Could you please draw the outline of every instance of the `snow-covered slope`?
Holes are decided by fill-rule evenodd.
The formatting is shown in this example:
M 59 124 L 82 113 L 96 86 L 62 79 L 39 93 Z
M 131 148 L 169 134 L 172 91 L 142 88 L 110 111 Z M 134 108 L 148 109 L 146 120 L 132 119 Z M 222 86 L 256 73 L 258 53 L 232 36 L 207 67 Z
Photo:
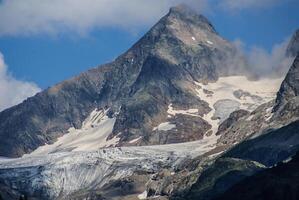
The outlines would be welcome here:
M 212 110 L 206 115 L 203 118 L 211 124 L 213 133 L 217 133 L 216 132 L 220 123 L 227 119 L 230 114 L 234 111 L 241 109 L 252 111 L 262 104 L 274 99 L 281 83 L 283 78 L 273 79 L 262 79 L 255 81 L 248 80 L 245 76 L 230 76 L 228 77 L 220 77 L 218 81 L 213 83 L 204 84 L 196 82 L 194 83 L 199 87 L 195 90 L 198 92 L 198 97 L 207 102 Z
M 57 152 L 80 151 L 94 151 L 104 147 L 115 146 L 119 140 L 116 136 L 112 139 L 108 141 L 108 137 L 111 133 L 113 129 L 115 122 L 115 117 L 110 119 L 107 115 L 108 110 L 100 110 L 96 109 L 91 112 L 90 116 L 83 122 L 81 129 L 70 128 L 67 134 L 66 134 L 61 137 L 53 144 L 41 146 L 33 152 L 32 151 L 31 155 L 38 155 L 38 154 L 42 155 Z M 24 156 L 29 156 L 25 154 Z
M 215 140 L 208 138 L 200 141 L 178 144 L 159 145 L 155 146 L 133 147 L 109 148 L 91 152 L 67 152 L 38 155 L 28 155 L 22 158 L 14 159 L 6 159 L 0 160 L 0 181 L 5 181 L 10 187 L 22 192 L 23 191 L 30 196 L 40 193 L 43 199 L 54 199 L 59 196 L 64 196 L 81 189 L 91 189 L 100 188 L 108 182 L 132 175 L 135 171 L 143 171 L 156 172 L 163 168 L 172 168 L 172 170 L 187 158 L 193 158 L 208 152 L 215 147 Z
M 218 138 L 219 137 L 215 137 L 219 124 L 223 121 L 234 111 L 240 109 L 251 111 L 260 105 L 275 98 L 275 94 L 278 89 L 282 79 L 264 79 L 256 81 L 251 81 L 242 76 L 232 76 L 228 77 L 222 77 L 215 83 L 202 84 L 195 81 L 198 97 L 207 102 L 212 110 L 202 118 L 212 125 L 213 134 L 209 134 L 208 138 L 215 144 Z M 59 138 L 54 144 L 46 144 L 40 147 L 29 155 L 42 155 L 59 152 L 93 151 L 98 150 L 102 148 L 114 146 L 118 143 L 119 138 L 116 136 L 108 141 L 108 137 L 112 132 L 116 117 L 110 118 L 106 115 L 109 110 L 110 109 L 102 110 L 95 109 L 83 123 L 81 129 L 70 128 L 68 133 Z M 167 111 L 168 119 L 170 119 L 179 114 L 197 117 L 201 117 L 198 113 L 198 109 L 177 110 L 170 104 Z M 158 130 L 167 131 L 176 128 L 176 125 L 166 121 L 153 128 L 153 131 Z M 133 144 L 143 137 L 138 137 L 128 143 Z M 214 139 L 210 137 L 214 135 Z M 26 154 L 25 157 L 30 156 Z
M 201 116 L 198 109 L 175 109 L 171 103 L 166 109 L 167 121 L 178 115 L 185 115 L 204 119 L 212 125 L 212 133 L 197 141 L 184 143 L 135 147 L 112 147 L 118 144 L 119 138 L 116 136 L 108 141 L 108 137 L 114 128 L 117 112 L 110 119 L 108 116 L 109 109 L 97 109 L 93 110 L 83 123 L 80 129 L 71 128 L 68 133 L 59 138 L 52 144 L 41 146 L 33 152 L 17 159 L 0 159 L 0 182 L 6 183 L 9 187 L 21 192 L 25 192 L 30 196 L 36 195 L 45 199 L 54 199 L 58 197 L 63 197 L 83 189 L 87 190 L 94 189 L 100 189 L 106 184 L 112 181 L 131 176 L 138 171 L 143 171 L 152 173 L 156 173 L 163 169 L 167 168 L 175 171 L 176 167 L 181 165 L 187 158 L 192 159 L 204 154 L 214 156 L 221 154 L 224 149 L 217 145 L 217 141 L 220 136 L 215 136 L 219 123 L 226 119 L 231 112 L 238 109 L 245 109 L 251 111 L 255 108 L 263 103 L 273 99 L 282 79 L 267 79 L 256 81 L 250 81 L 246 77 L 238 76 L 233 76 L 229 77 L 221 77 L 217 82 L 205 84 L 195 82 L 194 86 L 196 90 L 198 97 L 207 102 L 212 110 L 208 114 Z M 165 131 L 176 129 L 176 125 L 166 121 L 162 122 L 152 129 Z M 143 138 L 140 136 L 128 142 L 133 145 Z

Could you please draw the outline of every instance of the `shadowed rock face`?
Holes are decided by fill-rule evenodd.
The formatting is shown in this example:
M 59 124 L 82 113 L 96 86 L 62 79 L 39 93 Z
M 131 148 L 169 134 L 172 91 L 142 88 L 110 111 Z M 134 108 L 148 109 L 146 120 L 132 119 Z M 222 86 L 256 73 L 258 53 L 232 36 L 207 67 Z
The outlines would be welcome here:
M 299 55 L 298 55 L 295 60 L 293 64 L 288 72 L 286 76 L 277 95 L 276 103 L 274 107 L 274 111 L 276 111 L 283 106 L 290 100 L 295 97 L 299 95 Z
M 294 34 L 292 37 L 290 42 L 287 48 L 287 53 L 286 51 L 287 56 L 293 57 L 297 56 L 297 55 L 299 52 L 299 28 Z
M 227 190 L 233 185 L 237 183 L 241 180 L 249 176 L 250 176 L 264 168 L 263 166 L 255 162 L 230 158 L 220 158 L 212 165 L 203 172 L 198 179 L 192 186 L 185 198 L 177 198 L 179 199 L 200 200 L 213 199 Z
M 231 157 L 238 158 L 246 160 L 252 160 L 263 164 L 269 167 L 274 165 L 279 162 L 288 158 L 296 153 L 299 149 L 299 121 L 295 121 L 295 122 L 276 130 L 271 131 L 268 133 L 256 138 L 245 141 L 239 144 L 234 147 L 223 156 L 226 157 Z
M 223 200 L 231 200 L 238 199 L 249 200 L 254 199 L 265 200 L 269 199 L 280 200 L 294 200 L 299 198 L 299 186 L 298 181 L 299 177 L 299 173 L 298 169 L 299 165 L 299 155 L 297 152 L 297 155 L 293 157 L 293 159 L 287 163 L 279 163 L 279 165 L 273 168 L 261 171 L 254 175 L 243 180 L 235 185 L 222 195 L 221 195 L 216 199 Z
M 169 13 L 165 16 L 143 37 L 130 49 L 111 63 L 97 67 L 69 80 L 65 81 L 42 92 L 18 105 L 8 109 L 0 113 L 0 156 L 9 156 L 16 157 L 32 151 L 45 143 L 51 143 L 64 134 L 72 127 L 79 128 L 88 115 L 96 108 L 110 108 L 109 115 L 116 117 L 116 122 L 112 133 L 109 138 L 113 138 L 116 134 L 120 139 L 119 146 L 127 145 L 129 141 L 138 137 L 142 137 L 138 145 L 143 144 L 177 142 L 183 142 L 201 138 L 207 129 L 196 130 L 198 136 L 194 137 L 188 133 L 193 130 L 187 130 L 187 137 L 181 137 L 175 133 L 174 138 L 166 132 L 167 139 L 163 136 L 161 140 L 153 139 L 153 128 L 163 121 L 167 121 L 167 107 L 171 102 L 175 107 L 197 108 L 200 117 L 210 111 L 208 104 L 197 97 L 193 85 L 194 81 L 203 82 L 216 81 L 219 76 L 236 74 L 241 73 L 244 69 L 236 70 L 231 64 L 237 51 L 230 43 L 220 37 L 207 19 L 180 5 L 170 9 Z M 180 123 L 188 120 L 179 118 L 177 122 L 173 119 L 175 123 Z M 186 130 L 185 125 L 177 126 Z M 203 121 L 201 125 L 207 123 Z

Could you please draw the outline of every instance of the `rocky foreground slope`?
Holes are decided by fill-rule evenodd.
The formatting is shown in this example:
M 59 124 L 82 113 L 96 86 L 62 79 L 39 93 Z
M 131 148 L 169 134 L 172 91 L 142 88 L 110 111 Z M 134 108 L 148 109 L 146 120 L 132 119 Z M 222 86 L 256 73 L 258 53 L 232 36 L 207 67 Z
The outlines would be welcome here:
M 184 7 L 180 6 L 171 9 L 148 33 L 129 50 L 111 63 L 98 67 L 48 89 L 27 100 L 21 104 L 0 113 L 0 156 L 20 157 L 22 158 L 0 158 L 0 199 L 17 199 L 21 198 L 38 199 L 129 199 L 223 199 L 230 196 L 232 191 L 241 190 L 243 180 L 256 180 L 260 173 L 268 173 L 268 169 L 283 161 L 288 160 L 299 151 L 299 106 L 298 96 L 299 86 L 299 55 L 295 60 L 285 79 L 269 79 L 251 80 L 246 77 L 248 69 L 238 66 L 234 64 L 235 59 L 240 60 L 240 56 L 234 46 L 219 36 L 208 20 Z
M 236 200 L 240 199 L 244 200 L 259 199 L 269 199 L 278 200 L 285 199 L 292 200 L 298 199 L 299 195 L 299 183 L 298 181 L 299 177 L 299 173 L 298 169 L 299 165 L 299 153 L 295 154 L 289 161 L 281 162 L 276 166 L 270 169 L 263 170 L 250 177 L 246 178 L 240 182 L 235 185 L 218 198 L 220 200 L 226 199 L 229 200 Z

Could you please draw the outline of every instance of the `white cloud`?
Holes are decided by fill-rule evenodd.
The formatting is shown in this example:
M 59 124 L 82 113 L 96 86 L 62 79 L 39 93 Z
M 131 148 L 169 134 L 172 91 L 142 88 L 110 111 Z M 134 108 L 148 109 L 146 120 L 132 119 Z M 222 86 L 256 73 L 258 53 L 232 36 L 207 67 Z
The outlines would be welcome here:
M 41 0 L 3 0 L 0 6 L 0 35 L 26 35 L 43 33 L 52 34 L 68 31 L 72 31 L 80 34 L 84 34 L 95 28 L 108 27 L 121 27 L 127 29 L 135 29 L 145 25 L 151 24 L 155 22 L 163 15 L 167 13 L 168 9 L 172 6 L 182 3 L 188 4 L 192 7 L 198 10 L 207 10 L 207 0 Z
M 286 52 L 287 46 L 289 42 L 289 38 L 282 42 L 274 45 L 272 49 L 268 51 L 261 47 L 257 46 L 246 47 L 246 46 L 241 40 L 237 40 L 234 42 L 240 53 L 241 54 L 246 56 L 248 60 L 248 66 L 253 74 L 260 76 L 265 76 L 270 77 L 277 76 L 279 77 L 284 76 L 290 67 L 294 59 L 286 56 Z M 240 60 L 240 65 L 244 64 L 243 60 Z
M 238 11 L 246 9 L 255 8 L 263 8 L 270 7 L 286 0 L 247 0 L 220 0 L 219 3 L 220 7 L 221 7 L 226 10 Z
M 35 94 L 40 91 L 40 89 L 36 84 L 28 82 L 17 80 L 10 75 L 8 74 L 7 67 L 4 61 L 3 55 L 0 52 L 0 111 L 17 104 L 20 103 L 27 98 L 34 95 Z
M 7 35 L 28 35 L 45 33 L 48 34 L 57 34 L 65 32 L 70 32 L 84 35 L 85 34 L 96 28 L 111 27 L 123 28 L 130 31 L 139 30 L 141 27 L 151 25 L 157 21 L 162 16 L 167 13 L 170 7 L 183 3 L 188 5 L 194 9 L 203 13 L 217 12 L 217 9 L 232 11 L 239 11 L 245 9 L 270 7 L 280 2 L 290 1 L 292 0 L 200 0 L 4 0 L 0 1 L 0 36 Z

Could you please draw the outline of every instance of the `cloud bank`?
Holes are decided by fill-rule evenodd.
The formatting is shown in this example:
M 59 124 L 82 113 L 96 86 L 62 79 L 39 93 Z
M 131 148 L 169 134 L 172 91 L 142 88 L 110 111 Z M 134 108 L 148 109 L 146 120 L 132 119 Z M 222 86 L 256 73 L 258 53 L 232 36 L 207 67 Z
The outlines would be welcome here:
M 129 30 L 137 30 L 145 25 L 150 25 L 155 22 L 168 11 L 169 7 L 183 3 L 188 5 L 200 12 L 205 13 L 211 11 L 212 6 L 214 8 L 220 7 L 229 10 L 239 10 L 251 8 L 268 7 L 282 0 L 128 0 L 41 0 L 2 0 L 0 3 L 0 36 L 7 35 L 26 35 L 46 33 L 47 34 L 56 34 L 69 31 L 80 34 L 84 34 L 88 33 L 96 28 L 111 27 L 120 27 Z
M 55 34 L 64 31 L 74 31 L 80 34 L 84 34 L 95 28 L 110 27 L 121 27 L 127 29 L 135 29 L 145 25 L 153 23 L 168 11 L 169 7 L 182 3 L 182 2 L 190 5 L 198 10 L 205 9 L 206 1 L 204 0 L 146 0 L 83 0 L 25 0 L 3 0 L 0 6 L 0 35 L 21 35 L 41 33 Z
M 251 9 L 264 8 L 275 5 L 284 1 L 289 1 L 287 0 L 221 0 L 223 1 L 219 1 L 219 3 L 220 7 L 226 10 L 236 11 L 240 11 L 246 9 Z
M 272 49 L 268 51 L 261 47 L 257 46 L 252 46 L 248 47 L 240 40 L 233 41 L 238 50 L 238 55 L 244 55 L 239 58 L 246 58 L 248 62 L 244 63 L 244 59 L 236 59 L 235 62 L 236 64 L 241 66 L 245 64 L 247 65 L 246 67 L 249 69 L 251 74 L 257 77 L 269 77 L 267 78 L 276 77 L 281 77 L 285 76 L 291 65 L 294 60 L 294 58 L 286 55 L 286 50 L 289 43 L 289 38 L 282 42 L 274 45 Z
M 28 82 L 17 80 L 10 75 L 9 74 L 7 70 L 7 67 L 4 61 L 3 55 L 2 55 L 0 51 L 0 111 L 1 111 L 7 108 L 20 103 L 27 98 L 34 95 L 35 94 L 41 90 L 36 84 Z

